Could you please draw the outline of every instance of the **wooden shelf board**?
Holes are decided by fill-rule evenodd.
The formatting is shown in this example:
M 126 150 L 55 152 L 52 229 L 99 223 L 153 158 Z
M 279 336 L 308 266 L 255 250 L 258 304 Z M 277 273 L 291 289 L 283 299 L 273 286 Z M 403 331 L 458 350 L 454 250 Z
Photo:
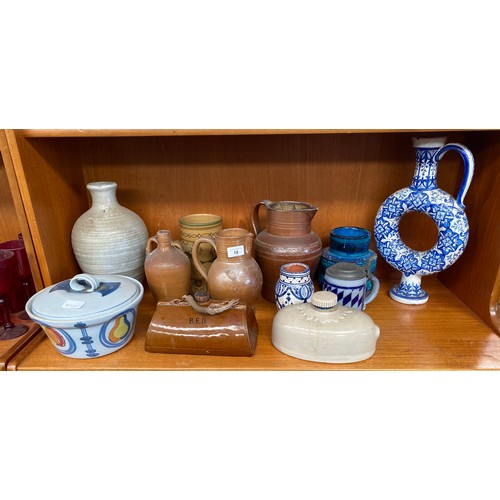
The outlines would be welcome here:
M 39 325 L 30 320 L 22 320 L 18 318 L 18 313 L 14 314 L 11 314 L 11 318 L 14 323 L 26 325 L 28 327 L 28 331 L 23 335 L 17 338 L 9 340 L 0 341 L 0 371 L 6 370 L 8 363 L 13 357 L 27 346 L 36 336 L 40 329 Z
M 460 131 L 464 129 L 435 129 L 433 130 L 427 129 L 319 129 L 20 129 L 21 135 L 27 138 L 90 137 L 120 137 L 175 136 L 207 136 L 250 135 L 276 135 L 299 134 L 347 134 L 370 133 L 402 133 L 406 132 L 417 133 L 436 133 L 456 131 Z
M 380 294 L 365 310 L 380 327 L 381 333 L 374 356 L 366 361 L 350 364 L 329 364 L 309 362 L 286 356 L 274 348 L 271 341 L 271 324 L 276 311 L 274 304 L 261 300 L 256 306 L 259 334 L 256 352 L 253 357 L 236 357 L 147 353 L 144 348 L 145 334 L 155 307 L 152 297 L 147 293 L 140 306 L 135 335 L 129 344 L 113 354 L 100 358 L 85 360 L 75 360 L 60 355 L 45 336 L 40 334 L 37 344 L 13 357 L 6 369 L 15 370 L 282 370 L 467 370 L 478 369 L 493 370 L 500 369 L 500 338 L 470 310 L 448 289 L 435 278 L 424 278 L 423 285 L 430 295 L 428 303 L 421 306 L 410 306 L 397 303 L 388 297 L 388 289 L 394 283 L 382 280 Z

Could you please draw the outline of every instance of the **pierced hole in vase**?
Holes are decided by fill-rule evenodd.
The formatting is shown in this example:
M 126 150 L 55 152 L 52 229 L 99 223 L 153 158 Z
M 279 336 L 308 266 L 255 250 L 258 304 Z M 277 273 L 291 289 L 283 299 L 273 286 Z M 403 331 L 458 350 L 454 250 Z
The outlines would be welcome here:
M 438 240 L 438 227 L 432 218 L 425 213 L 417 212 L 408 212 L 401 218 L 399 226 L 399 233 L 402 241 L 410 248 L 417 251 L 426 251 L 434 247 Z

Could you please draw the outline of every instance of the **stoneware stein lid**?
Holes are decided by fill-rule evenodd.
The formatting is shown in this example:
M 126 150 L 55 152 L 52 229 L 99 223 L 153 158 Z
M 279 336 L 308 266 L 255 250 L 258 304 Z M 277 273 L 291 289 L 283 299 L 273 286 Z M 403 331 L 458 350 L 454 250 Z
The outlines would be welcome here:
M 120 275 L 101 275 L 79 274 L 72 278 L 46 288 L 31 297 L 26 306 L 27 313 L 33 320 L 53 324 L 57 322 L 71 323 L 83 320 L 87 323 L 93 321 L 99 322 L 120 312 L 130 307 L 135 307 L 142 297 L 144 292 L 142 284 L 133 278 Z
M 331 266 L 326 269 L 325 274 L 332 278 L 344 281 L 358 280 L 366 277 L 365 271 L 359 266 L 353 263 L 347 262 L 340 262 Z

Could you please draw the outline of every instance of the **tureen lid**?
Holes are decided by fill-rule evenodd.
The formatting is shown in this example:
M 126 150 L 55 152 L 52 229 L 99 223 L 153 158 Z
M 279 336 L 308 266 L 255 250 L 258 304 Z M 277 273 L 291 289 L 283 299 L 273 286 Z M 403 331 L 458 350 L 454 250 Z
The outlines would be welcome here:
M 73 321 L 83 318 L 87 320 L 101 318 L 106 318 L 124 309 L 142 297 L 143 287 L 139 281 L 129 277 L 118 275 L 101 275 L 79 274 L 72 278 L 46 288 L 35 294 L 26 305 L 26 311 L 34 320 L 51 321 L 57 320 L 62 321 L 66 320 Z

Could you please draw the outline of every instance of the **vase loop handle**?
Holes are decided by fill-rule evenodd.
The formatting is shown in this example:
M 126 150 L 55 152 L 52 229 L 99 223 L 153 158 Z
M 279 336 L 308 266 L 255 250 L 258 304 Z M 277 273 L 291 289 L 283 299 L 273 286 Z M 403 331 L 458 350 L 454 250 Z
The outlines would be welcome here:
M 203 266 L 200 260 L 198 248 L 201 243 L 209 243 L 216 251 L 216 245 L 214 239 L 210 237 L 203 236 L 198 238 L 194 243 L 192 249 L 192 258 L 194 266 L 202 276 L 204 280 L 208 282 L 208 277 L 207 272 Z
M 254 207 L 252 213 L 252 224 L 254 232 L 256 236 L 262 231 L 262 228 L 259 217 L 259 209 L 261 205 L 265 206 L 268 210 L 272 202 L 269 200 L 262 200 L 258 202 L 257 202 Z
M 459 153 L 464 163 L 464 167 L 465 171 L 463 180 L 457 196 L 456 200 L 460 208 L 465 209 L 464 200 L 465 196 L 470 186 L 474 171 L 474 159 L 470 150 L 464 146 L 458 143 L 449 143 L 440 148 L 436 154 L 436 161 L 439 161 L 447 151 L 453 150 Z
M 154 249 L 153 250 L 153 245 L 154 243 L 157 247 L 158 246 L 158 242 L 156 236 L 153 236 L 148 239 L 146 247 L 146 255 L 149 255 Z

